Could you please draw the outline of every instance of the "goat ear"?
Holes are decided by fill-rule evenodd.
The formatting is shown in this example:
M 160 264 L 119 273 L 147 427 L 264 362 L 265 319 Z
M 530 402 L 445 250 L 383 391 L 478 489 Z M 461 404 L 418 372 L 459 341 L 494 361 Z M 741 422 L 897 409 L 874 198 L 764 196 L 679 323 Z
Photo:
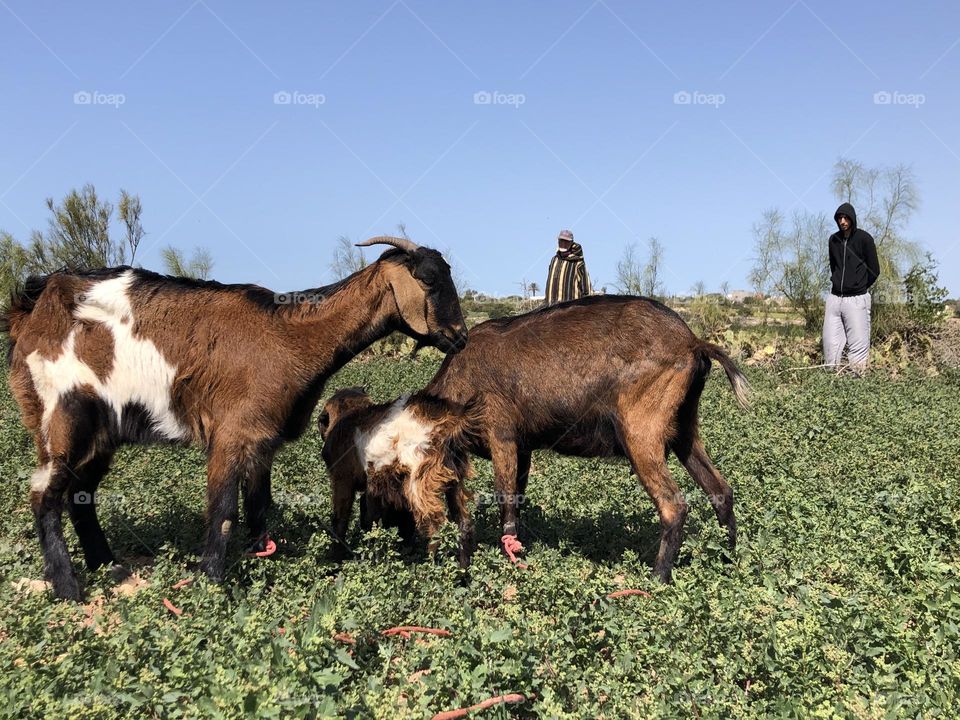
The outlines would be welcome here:
M 425 336 L 429 334 L 429 330 L 427 322 L 426 295 L 424 291 L 413 277 L 408 269 L 396 268 L 390 283 L 399 311 L 403 319 L 414 332 Z
M 324 409 L 321 413 L 318 419 L 318 428 L 322 439 L 326 440 L 327 435 L 329 428 L 330 417 L 328 412 Z

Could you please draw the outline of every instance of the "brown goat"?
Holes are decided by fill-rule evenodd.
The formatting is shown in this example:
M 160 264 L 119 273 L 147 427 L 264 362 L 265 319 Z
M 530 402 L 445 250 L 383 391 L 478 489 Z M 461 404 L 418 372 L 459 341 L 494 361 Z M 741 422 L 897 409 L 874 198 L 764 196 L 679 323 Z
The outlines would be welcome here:
M 526 492 L 532 450 L 547 449 L 574 456 L 626 456 L 656 506 L 661 522 L 661 543 L 653 572 L 665 582 L 670 582 L 688 506 L 666 467 L 666 455 L 671 449 L 710 499 L 720 523 L 727 528 L 730 548 L 735 547 L 736 531 L 732 490 L 709 459 L 698 433 L 698 404 L 713 359 L 721 363 L 741 405 L 746 405 L 748 386 L 745 378 L 722 349 L 699 340 L 675 312 L 651 299 L 621 296 L 594 296 L 509 318 L 490 320 L 471 329 L 468 347 L 456 356 L 448 356 L 425 392 L 462 404 L 477 396 L 483 407 L 484 426 L 471 451 L 492 459 L 504 536 L 516 536 L 518 497 Z
M 335 553 L 339 560 L 345 556 L 345 537 L 355 494 L 362 491 L 361 524 L 366 531 L 376 519 L 399 526 L 408 541 L 414 528 L 429 540 L 445 521 L 444 498 L 450 518 L 460 529 L 460 564 L 467 567 L 475 547 L 472 520 L 465 503 L 469 495 L 463 482 L 471 475 L 469 456 L 464 446 L 478 419 L 475 406 L 463 407 L 422 394 L 404 396 L 390 403 L 374 404 L 362 388 L 349 388 L 338 392 L 327 402 L 319 417 L 318 426 L 324 441 L 322 455 L 330 475 L 333 507 L 332 524 L 336 542 Z M 412 516 L 413 524 L 406 522 Z
M 65 503 L 91 570 L 115 561 L 98 521 L 92 497 L 118 446 L 126 443 L 195 442 L 207 450 L 207 531 L 201 567 L 215 582 L 223 578 L 227 543 L 238 512 L 238 488 L 243 487 L 246 520 L 257 551 L 266 544 L 266 515 L 270 500 L 270 469 L 278 446 L 303 434 L 327 378 L 372 342 L 396 330 L 447 351 L 456 351 L 466 342 L 466 330 L 448 265 L 437 252 L 398 238 L 374 238 L 364 244 L 383 243 L 395 246 L 376 262 L 335 285 L 294 293 L 277 294 L 256 286 L 181 279 L 125 267 L 83 272 L 61 272 L 28 280 L 24 291 L 13 297 L 4 323 L 11 339 L 9 382 L 26 427 L 33 433 L 40 463 L 31 483 L 30 496 L 43 555 L 45 573 L 58 597 L 80 599 L 80 590 L 63 535 L 61 515 Z

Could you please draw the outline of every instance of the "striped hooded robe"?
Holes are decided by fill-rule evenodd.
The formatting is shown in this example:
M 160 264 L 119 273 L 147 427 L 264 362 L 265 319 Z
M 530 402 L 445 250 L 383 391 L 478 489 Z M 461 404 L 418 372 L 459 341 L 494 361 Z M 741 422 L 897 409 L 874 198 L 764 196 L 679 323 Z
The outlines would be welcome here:
M 552 259 L 549 267 L 546 288 L 546 305 L 550 305 L 580 298 L 592 294 L 592 289 L 583 254 L 582 246 L 574 242 L 568 251 L 559 250 Z

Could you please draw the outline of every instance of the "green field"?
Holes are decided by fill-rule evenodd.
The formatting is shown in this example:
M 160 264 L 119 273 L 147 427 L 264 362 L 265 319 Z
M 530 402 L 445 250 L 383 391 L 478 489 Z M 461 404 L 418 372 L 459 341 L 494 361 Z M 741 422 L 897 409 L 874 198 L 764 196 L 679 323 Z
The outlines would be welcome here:
M 137 588 L 119 587 L 107 572 L 84 575 L 88 605 L 56 602 L 21 579 L 41 579 L 41 559 L 26 498 L 33 453 L 2 376 L 0 383 L 0 629 L 0 711 L 7 717 L 424 717 L 510 691 L 531 697 L 525 704 L 486 710 L 481 717 L 955 717 L 960 701 L 960 376 L 839 378 L 816 372 L 749 371 L 755 390 L 754 409 L 740 412 L 716 369 L 704 397 L 701 419 L 707 448 L 736 491 L 740 544 L 733 563 L 724 562 L 724 537 L 705 498 L 674 460 L 670 467 L 690 499 L 691 511 L 673 586 L 658 586 L 649 577 L 659 527 L 651 504 L 624 463 L 536 455 L 523 516 L 529 568 L 515 568 L 499 553 L 496 509 L 486 504 L 475 509 L 480 546 L 468 577 L 456 565 L 454 528 L 445 529 L 438 557 L 403 553 L 391 531 L 350 535 L 358 556 L 340 567 L 329 561 L 329 494 L 316 431 L 282 451 L 275 466 L 272 532 L 282 541 L 272 560 L 245 559 L 236 540 L 227 581 L 218 587 L 201 580 L 176 591 L 170 586 L 193 573 L 203 523 L 204 467 L 199 451 L 156 447 L 121 451 L 99 495 L 101 521 L 117 555 L 144 582 Z M 366 384 L 380 400 L 423 385 L 437 367 L 434 361 L 376 359 L 349 364 L 327 387 Z M 452 637 L 386 638 L 379 631 L 406 623 L 449 629 Z M 480 493 L 492 489 L 490 464 L 478 460 L 472 488 Z M 645 589 L 652 596 L 605 597 L 623 587 Z M 78 569 L 83 558 L 70 528 L 66 534 Z M 164 597 L 184 612 L 179 618 L 163 606 Z

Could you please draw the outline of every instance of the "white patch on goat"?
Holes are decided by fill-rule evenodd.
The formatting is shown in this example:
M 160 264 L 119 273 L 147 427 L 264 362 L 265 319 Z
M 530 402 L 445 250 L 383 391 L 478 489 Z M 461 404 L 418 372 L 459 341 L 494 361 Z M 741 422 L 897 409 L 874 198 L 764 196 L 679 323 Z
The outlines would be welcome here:
M 133 271 L 126 271 L 120 276 L 95 283 L 80 301 L 73 314 L 76 320 L 100 323 L 111 331 L 114 344 L 113 364 L 109 376 L 102 383 L 92 369 L 78 358 L 75 352 L 76 333 L 82 329 L 78 326 L 71 330 L 64 344 L 63 353 L 54 361 L 43 359 L 36 350 L 26 359 L 35 387 L 44 407 L 42 427 L 44 431 L 60 397 L 81 385 L 88 385 L 113 408 L 121 421 L 124 404 L 137 402 L 146 409 L 154 429 L 170 440 L 189 439 L 189 429 L 180 422 L 172 410 L 171 392 L 176 370 L 163 356 L 151 340 L 133 337 L 134 316 L 130 300 L 130 286 L 134 278 Z
M 47 464 L 37 469 L 33 474 L 31 480 L 31 491 L 37 493 L 41 493 L 45 491 L 49 484 L 51 477 L 51 464 L 47 462 Z
M 409 396 L 405 395 L 395 401 L 383 419 L 368 431 L 356 430 L 355 440 L 360 456 L 361 466 L 366 468 L 372 465 L 375 470 L 397 462 L 408 471 L 413 491 L 419 469 L 429 447 L 433 426 L 424 422 L 415 416 L 413 410 L 407 406 Z

